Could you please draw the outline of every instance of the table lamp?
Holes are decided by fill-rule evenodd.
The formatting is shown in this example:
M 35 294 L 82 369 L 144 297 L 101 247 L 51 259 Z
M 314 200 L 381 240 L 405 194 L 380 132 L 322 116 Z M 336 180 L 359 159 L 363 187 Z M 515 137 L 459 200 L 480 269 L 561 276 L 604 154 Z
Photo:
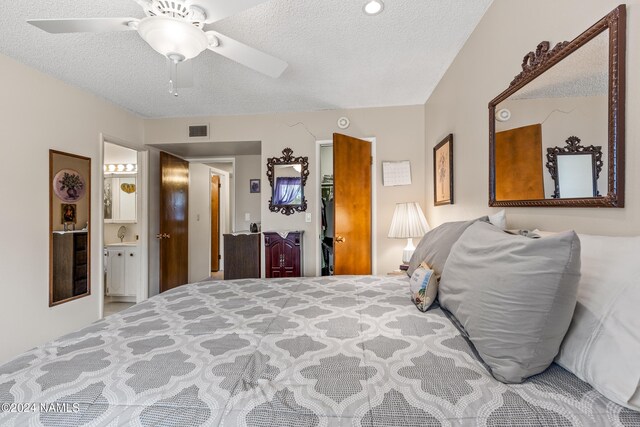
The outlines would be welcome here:
M 430 230 L 430 228 L 418 202 L 412 202 L 408 203 L 397 203 L 395 209 L 388 235 L 389 238 L 407 238 L 407 246 L 404 248 L 402 260 L 405 264 L 409 262 L 415 249 L 412 238 L 415 237 L 421 237 Z

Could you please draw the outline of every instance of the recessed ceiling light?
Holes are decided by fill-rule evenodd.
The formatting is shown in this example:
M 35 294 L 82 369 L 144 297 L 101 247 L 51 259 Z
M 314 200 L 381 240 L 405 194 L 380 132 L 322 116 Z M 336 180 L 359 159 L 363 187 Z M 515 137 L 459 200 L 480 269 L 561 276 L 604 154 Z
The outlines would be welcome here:
M 363 9 L 364 13 L 371 16 L 376 15 L 382 12 L 384 8 L 384 3 L 380 0 L 371 0 L 364 5 Z

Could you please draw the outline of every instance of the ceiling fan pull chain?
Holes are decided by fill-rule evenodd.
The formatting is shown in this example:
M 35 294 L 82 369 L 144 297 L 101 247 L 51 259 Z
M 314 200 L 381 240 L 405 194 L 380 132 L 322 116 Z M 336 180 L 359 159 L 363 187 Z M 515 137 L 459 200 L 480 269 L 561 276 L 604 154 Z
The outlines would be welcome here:
M 170 88 L 169 92 L 177 97 L 178 95 L 178 66 L 179 62 L 181 62 L 177 55 L 169 55 L 170 65 Z

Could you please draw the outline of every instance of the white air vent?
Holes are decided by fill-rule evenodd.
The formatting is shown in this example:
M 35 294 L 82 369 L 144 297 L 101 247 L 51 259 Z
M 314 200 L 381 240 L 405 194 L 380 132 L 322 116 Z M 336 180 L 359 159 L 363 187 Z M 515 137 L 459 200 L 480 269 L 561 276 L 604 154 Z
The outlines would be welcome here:
M 190 125 L 188 128 L 188 132 L 189 138 L 204 138 L 208 137 L 209 133 L 209 125 Z

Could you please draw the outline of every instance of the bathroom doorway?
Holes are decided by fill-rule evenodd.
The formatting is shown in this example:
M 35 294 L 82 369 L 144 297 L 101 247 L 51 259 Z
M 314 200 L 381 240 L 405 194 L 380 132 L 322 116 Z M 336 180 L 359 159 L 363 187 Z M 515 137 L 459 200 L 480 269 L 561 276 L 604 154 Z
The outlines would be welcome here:
M 102 196 L 102 275 L 101 299 L 102 317 L 124 310 L 148 297 L 148 249 L 147 176 L 146 168 L 148 155 L 147 151 L 138 151 L 125 143 L 112 138 L 104 137 L 103 144 L 102 178 L 100 188 Z

